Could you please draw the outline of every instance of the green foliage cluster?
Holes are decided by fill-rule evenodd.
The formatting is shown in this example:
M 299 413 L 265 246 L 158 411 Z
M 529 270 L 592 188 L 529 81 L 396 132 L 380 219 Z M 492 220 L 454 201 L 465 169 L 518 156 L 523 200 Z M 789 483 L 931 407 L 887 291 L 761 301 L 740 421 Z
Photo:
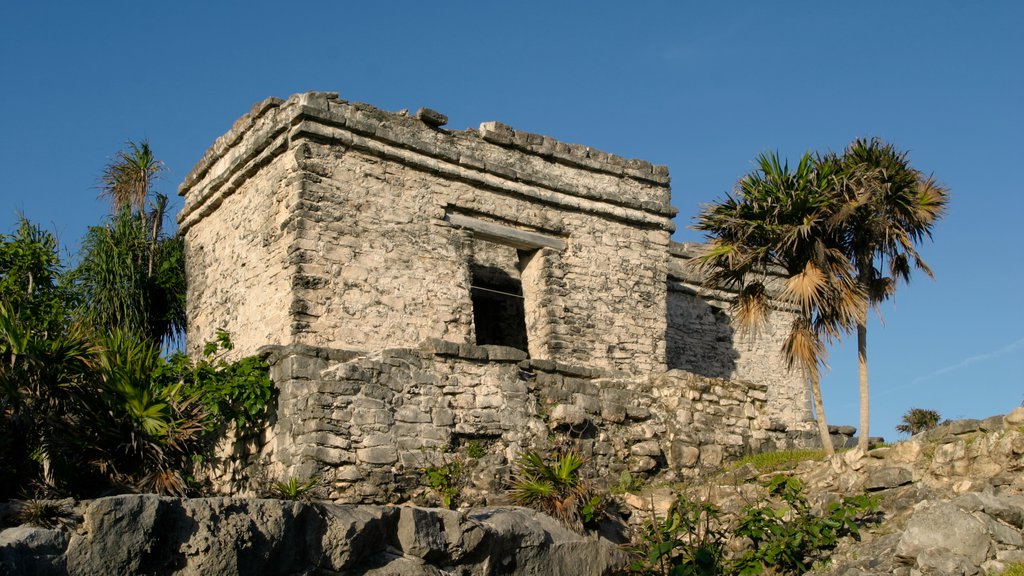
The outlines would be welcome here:
M 898 432 L 913 435 L 935 428 L 939 422 L 941 417 L 938 411 L 916 408 L 911 408 L 902 416 L 902 423 L 895 427 Z
M 630 573 L 635 574 L 673 576 L 714 576 L 726 574 L 725 544 L 728 534 L 722 526 L 720 509 L 706 501 L 694 501 L 681 494 L 663 519 L 654 518 L 644 524 L 638 544 L 633 546 L 632 551 L 638 558 L 630 567 Z
M 457 505 L 459 493 L 465 482 L 465 475 L 461 458 L 454 458 L 439 465 L 426 467 L 421 470 L 424 484 L 434 490 L 441 501 L 442 506 L 447 509 L 452 509 Z
M 520 454 L 514 465 L 512 488 L 508 495 L 515 504 L 533 508 L 552 516 L 577 531 L 594 526 L 604 514 L 604 500 L 583 476 L 580 470 L 587 461 L 575 451 L 569 450 L 556 455 L 549 461 L 536 452 L 530 451 Z
M 874 499 L 862 495 L 830 503 L 819 513 L 814 512 L 803 494 L 801 481 L 792 477 L 777 474 L 767 485 L 768 498 L 742 510 L 733 527 L 723 524 L 721 510 L 707 502 L 695 502 L 682 495 L 664 519 L 655 518 L 645 524 L 640 540 L 633 550 L 639 558 L 631 567 L 631 574 L 678 576 L 696 575 L 705 576 L 732 574 L 747 576 L 762 574 L 804 574 L 822 552 L 835 546 L 839 538 L 845 535 L 859 536 L 859 522 L 878 505 Z M 747 549 L 729 559 L 725 553 L 725 543 L 734 537 L 748 538 L 751 544 Z
M 121 153 L 104 174 L 103 189 L 116 201 L 109 222 L 89 228 L 75 267 L 62 263 L 55 237 L 22 218 L 14 234 L 0 235 L 0 500 L 21 494 L 54 492 L 89 496 L 116 488 L 181 494 L 194 489 L 193 471 L 231 420 L 243 431 L 255 429 L 274 399 L 266 364 L 257 357 L 228 362 L 223 355 L 232 348 L 227 333 L 221 333 L 196 362 L 180 354 L 161 354 L 180 338 L 184 323 L 184 251 L 181 237 L 163 233 L 168 198 L 150 191 L 150 184 L 162 168 L 146 143 Z
M 179 382 L 183 385 L 186 394 L 196 397 L 209 415 L 220 423 L 233 422 L 239 431 L 245 434 L 255 432 L 266 417 L 276 392 L 268 375 L 268 367 L 265 361 L 255 355 L 228 362 L 224 356 L 234 348 L 228 332 L 218 328 L 215 340 L 205 344 L 201 358 L 193 360 L 183 353 L 174 353 L 152 372 L 154 379 L 169 386 Z
M 465 444 L 466 455 L 470 458 L 481 458 L 486 454 L 486 450 L 483 444 L 478 440 L 471 440 Z

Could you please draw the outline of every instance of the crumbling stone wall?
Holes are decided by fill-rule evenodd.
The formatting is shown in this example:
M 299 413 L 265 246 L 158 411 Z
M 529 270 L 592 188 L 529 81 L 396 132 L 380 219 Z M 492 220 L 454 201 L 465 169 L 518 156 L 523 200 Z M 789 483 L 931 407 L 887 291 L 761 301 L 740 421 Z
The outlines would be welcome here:
M 632 377 L 623 373 L 526 358 L 525 353 L 508 347 L 460 344 L 432 339 L 415 348 L 397 348 L 371 354 L 296 345 L 268 349 L 274 379 L 280 389 L 277 416 L 262 445 L 250 446 L 250 464 L 227 472 L 220 484 L 237 490 L 258 492 L 268 481 L 294 477 L 323 479 L 331 499 L 349 503 L 403 501 L 422 491 L 421 469 L 452 457 L 465 456 L 464 446 L 473 441 L 486 450 L 464 495 L 476 492 L 484 500 L 500 493 L 508 478 L 509 463 L 524 450 L 548 451 L 573 447 L 587 457 L 603 484 L 614 485 L 625 470 L 639 478 L 675 481 L 721 465 L 724 459 L 759 449 L 804 446 L 813 441 L 813 434 L 798 427 L 791 430 L 766 416 L 767 387 L 699 376 L 676 370 L 653 377 Z
M 623 471 L 671 480 L 720 464 L 724 457 L 771 446 L 807 444 L 810 407 L 803 379 L 784 368 L 778 351 L 793 315 L 780 303 L 768 327 L 755 337 L 738 332 L 728 309 L 734 293 L 704 288 L 701 276 L 689 265 L 696 248 L 669 242 L 674 226 L 667 169 L 489 122 L 466 132 L 444 130 L 445 117 L 435 112 L 389 113 L 327 93 L 310 93 L 262 102 L 217 140 L 180 187 L 186 203 L 178 218 L 187 248 L 189 350 L 196 351 L 222 327 L 231 333 L 239 356 L 273 345 L 273 378 L 281 392 L 276 417 L 265 438 L 250 438 L 223 462 L 222 486 L 254 491 L 259 479 L 320 476 L 329 481 L 332 497 L 351 502 L 379 502 L 407 496 L 419 486 L 418 470 L 438 454 L 471 441 L 484 442 L 490 451 L 476 482 L 483 495 L 518 451 L 570 442 L 586 453 L 603 478 L 613 480 Z

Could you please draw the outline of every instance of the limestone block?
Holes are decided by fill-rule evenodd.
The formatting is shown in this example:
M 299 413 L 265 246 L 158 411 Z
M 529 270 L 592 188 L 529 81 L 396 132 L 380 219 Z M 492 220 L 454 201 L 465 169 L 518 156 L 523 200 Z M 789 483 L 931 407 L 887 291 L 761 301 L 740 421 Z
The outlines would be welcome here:
M 581 407 L 571 404 L 559 404 L 553 407 L 548 417 L 548 424 L 551 429 L 563 427 L 578 428 L 585 426 L 588 421 L 588 417 L 585 411 Z
M 913 481 L 913 475 L 910 469 L 899 467 L 886 467 L 875 470 L 869 470 L 868 474 L 864 487 L 866 491 L 874 491 L 887 489 L 908 484 Z
M 1004 417 L 1004 423 L 1006 427 L 1016 427 L 1024 425 L 1024 407 L 1016 407 Z
M 370 464 L 390 464 L 396 462 L 398 458 L 397 448 L 390 446 L 378 446 L 370 448 L 364 448 L 356 450 L 356 455 L 359 461 Z
M 658 441 L 654 440 L 649 440 L 634 444 L 630 448 L 630 453 L 636 456 L 642 456 L 657 457 L 662 455 L 661 447 Z
M 705 445 L 700 447 L 699 461 L 701 465 L 713 468 L 720 466 L 723 460 L 724 452 L 722 446 L 710 444 L 712 445 Z

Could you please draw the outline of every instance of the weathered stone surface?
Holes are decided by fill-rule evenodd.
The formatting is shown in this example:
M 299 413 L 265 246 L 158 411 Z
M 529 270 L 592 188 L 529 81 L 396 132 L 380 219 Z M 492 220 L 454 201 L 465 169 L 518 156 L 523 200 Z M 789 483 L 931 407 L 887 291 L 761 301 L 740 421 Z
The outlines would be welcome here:
M 216 499 L 187 500 L 134 495 L 108 498 L 83 503 L 84 523 L 76 531 L 15 528 L 0 531 L 0 574 L 216 574 L 220 575 L 345 573 L 418 575 L 456 573 L 470 575 L 501 574 L 609 574 L 624 566 L 628 558 L 610 541 L 578 535 L 550 518 L 522 508 L 477 509 L 467 516 L 455 511 L 415 508 L 357 507 L 264 500 Z
M 5 575 L 28 574 L 44 576 L 66 574 L 66 561 L 63 555 L 68 543 L 69 535 L 66 531 L 36 527 L 21 526 L 0 530 L 0 573 Z
M 436 127 L 445 126 L 448 122 L 448 116 L 429 108 L 420 108 L 416 113 L 415 117 L 428 125 Z
M 912 483 L 913 477 L 912 473 L 909 469 L 901 467 L 886 467 L 870 471 L 864 486 L 865 490 L 871 491 L 887 489 Z
M 1014 426 L 1019 426 L 1024 425 L 1024 407 L 1017 407 L 1004 416 L 1004 425 L 1009 427 Z
M 915 558 L 931 549 L 939 548 L 968 559 L 972 566 L 978 567 L 987 557 L 990 544 L 984 523 L 954 504 L 943 502 L 935 502 L 923 505 L 914 512 L 901 538 L 896 552 L 898 556 L 905 558 Z

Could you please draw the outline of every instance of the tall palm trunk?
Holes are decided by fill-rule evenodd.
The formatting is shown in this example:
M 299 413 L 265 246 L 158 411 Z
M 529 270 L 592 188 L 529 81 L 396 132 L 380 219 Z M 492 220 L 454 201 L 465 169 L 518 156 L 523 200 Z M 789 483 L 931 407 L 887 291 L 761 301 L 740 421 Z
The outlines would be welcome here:
M 819 435 L 822 446 L 828 456 L 831 457 L 835 455 L 825 415 L 820 385 L 820 376 L 813 375 L 809 378 L 810 383 L 812 398 Z
M 870 402 L 869 397 L 869 381 L 867 355 L 867 342 L 866 309 L 865 311 L 865 319 L 858 322 L 857 327 L 857 337 L 860 405 L 858 449 L 863 453 L 867 452 L 869 445 Z

